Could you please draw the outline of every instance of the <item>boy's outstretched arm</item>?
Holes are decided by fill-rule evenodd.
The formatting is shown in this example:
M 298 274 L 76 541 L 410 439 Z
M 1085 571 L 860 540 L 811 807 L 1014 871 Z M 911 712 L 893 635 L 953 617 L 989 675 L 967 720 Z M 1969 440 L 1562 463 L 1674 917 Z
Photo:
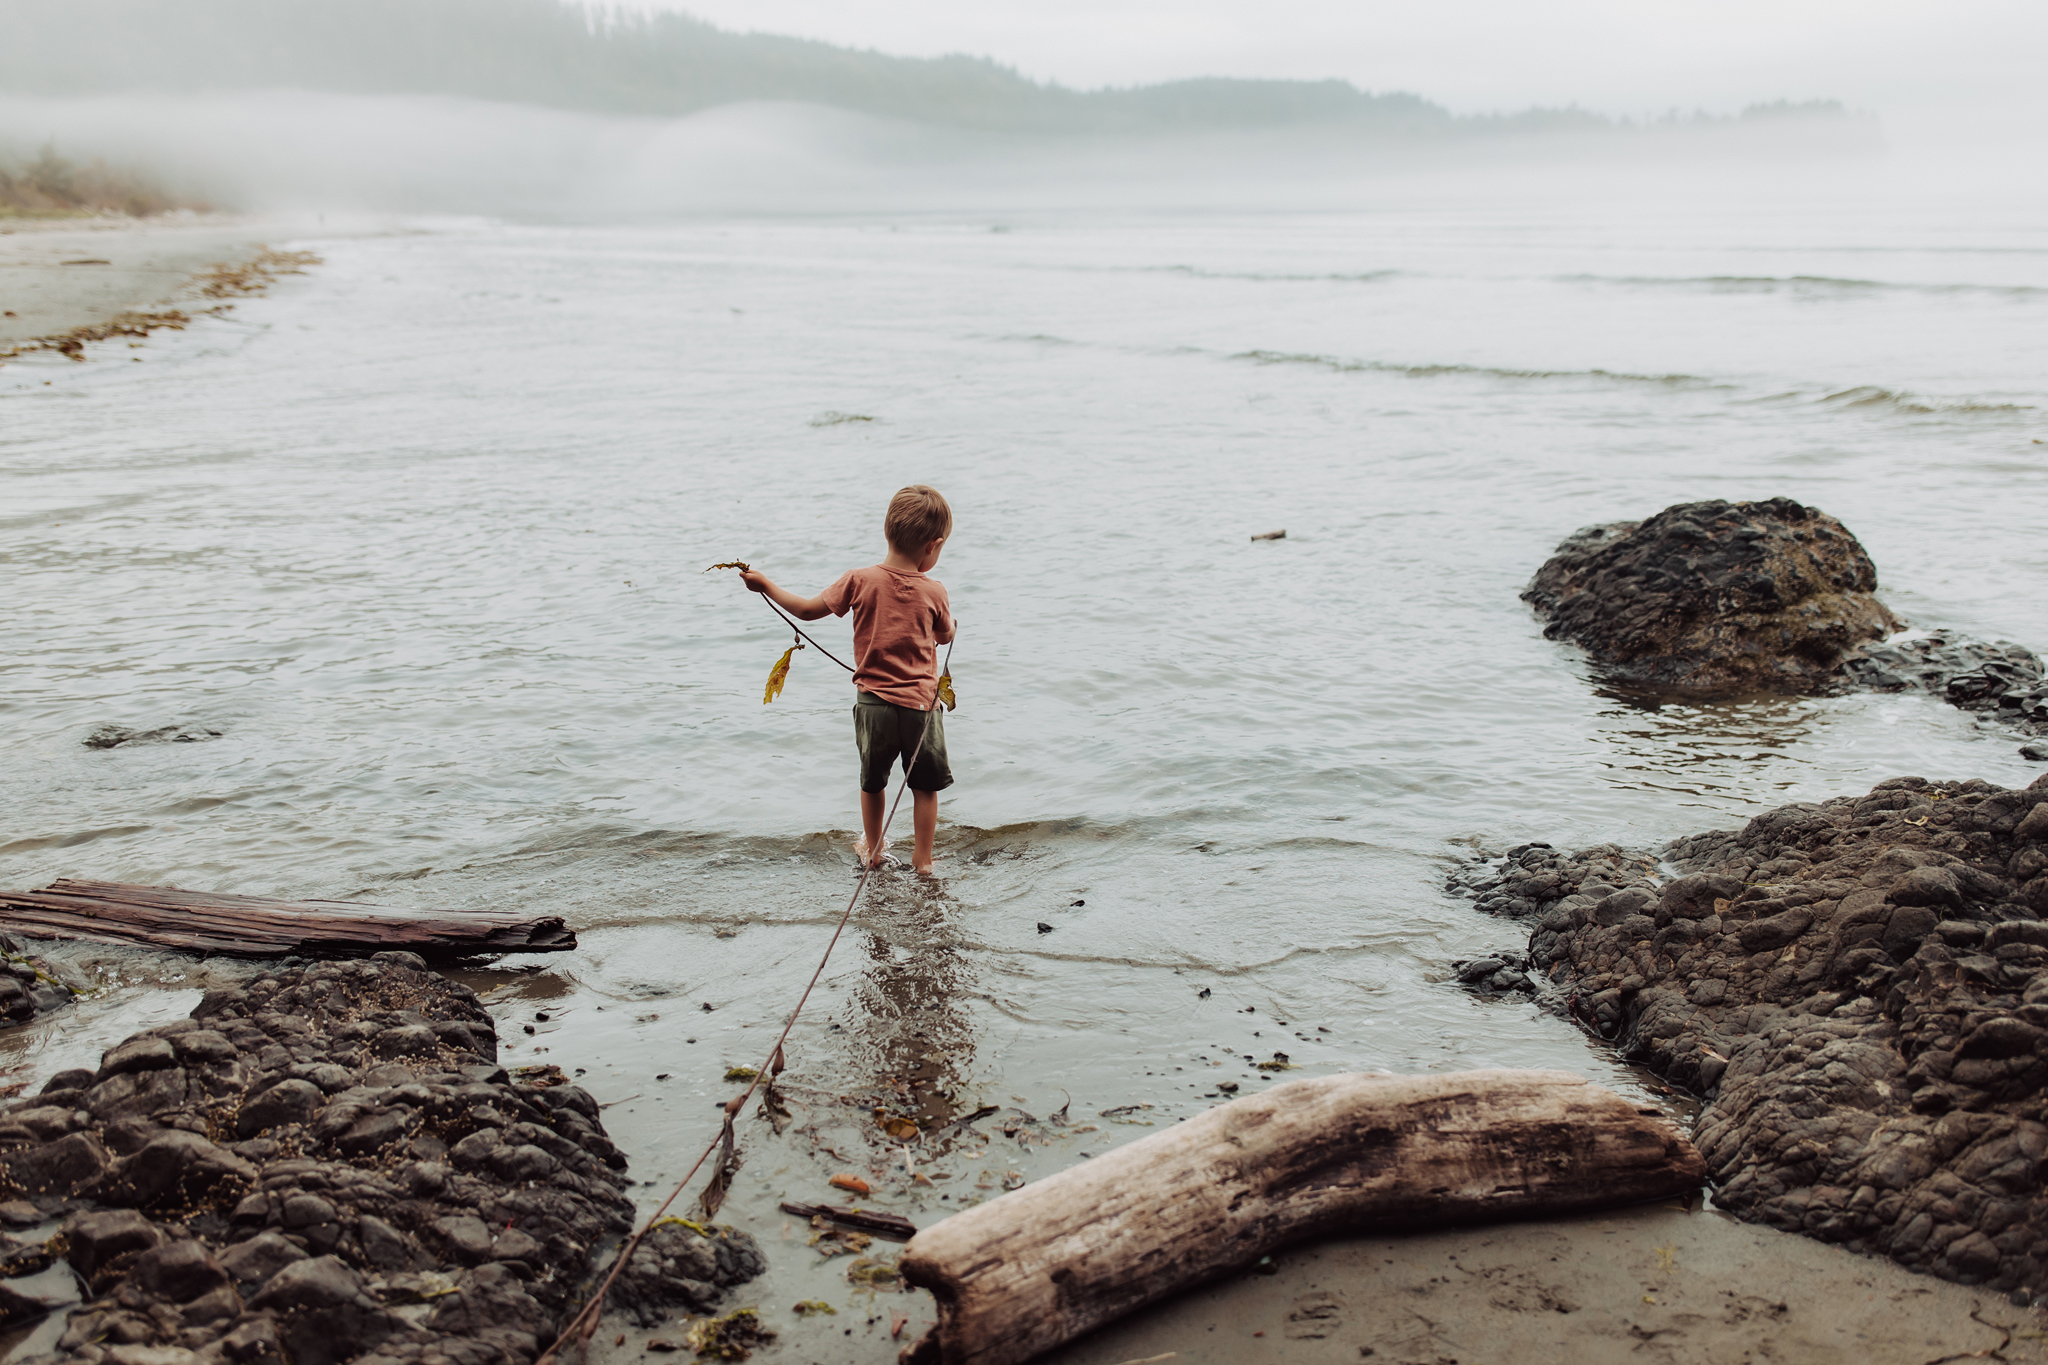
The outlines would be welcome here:
M 831 614 L 821 595 L 808 598 L 800 597 L 780 587 L 758 570 L 747 569 L 741 571 L 741 579 L 749 590 L 764 594 L 795 618 L 806 621 L 817 620 Z

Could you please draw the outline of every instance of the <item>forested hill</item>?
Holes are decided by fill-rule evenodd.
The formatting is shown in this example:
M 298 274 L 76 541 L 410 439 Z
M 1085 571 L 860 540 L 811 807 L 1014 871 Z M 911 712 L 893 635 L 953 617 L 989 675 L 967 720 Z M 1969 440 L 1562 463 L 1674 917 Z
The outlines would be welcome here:
M 1192 80 L 1139 88 L 1085 92 L 1034 82 L 988 60 L 961 56 L 914 60 L 788 37 L 727 32 L 681 14 L 626 15 L 589 9 L 570 0 L 0 0 L 0 94 L 66 96 L 144 91 L 180 94 L 286 87 L 333 93 L 461 96 L 602 113 L 672 116 L 743 100 L 795 100 L 949 126 L 1025 132 L 1141 132 L 1333 123 L 1398 134 L 1608 128 L 1610 121 L 1575 109 L 1463 120 L 1412 94 L 1369 94 L 1341 81 Z M 1795 112 L 1840 115 L 1838 106 L 1797 106 Z

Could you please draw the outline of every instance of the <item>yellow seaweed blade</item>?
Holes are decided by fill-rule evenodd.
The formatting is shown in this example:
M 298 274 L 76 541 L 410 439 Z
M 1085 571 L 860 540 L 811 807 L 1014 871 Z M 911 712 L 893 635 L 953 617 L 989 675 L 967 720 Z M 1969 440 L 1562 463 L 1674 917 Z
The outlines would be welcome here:
M 937 693 L 939 701 L 950 711 L 957 708 L 957 701 L 953 690 L 950 672 L 941 676 L 937 686 Z
M 764 692 L 764 705 L 773 702 L 782 692 L 785 686 L 793 654 L 798 646 L 791 646 L 778 660 L 769 674 Z
M 710 566 L 703 572 L 708 572 L 716 570 L 731 569 L 748 570 L 751 565 L 741 561 L 721 562 Z

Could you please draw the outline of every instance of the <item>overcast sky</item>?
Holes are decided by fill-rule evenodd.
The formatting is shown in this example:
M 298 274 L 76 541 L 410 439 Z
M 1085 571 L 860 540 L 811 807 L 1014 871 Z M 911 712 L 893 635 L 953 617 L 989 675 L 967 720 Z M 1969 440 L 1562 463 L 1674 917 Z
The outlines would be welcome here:
M 2039 110 L 2048 42 L 2048 2 L 2036 0 L 1399 0 L 858 0 L 630 0 L 639 7 L 674 7 L 731 29 L 793 34 L 903 55 L 929 56 L 960 52 L 994 58 L 1033 77 L 1084 87 L 1144 83 L 1201 75 L 1347 79 L 1368 90 L 1410 90 L 1466 112 L 1572 103 L 1620 115 L 1698 107 L 1724 113 L 1761 99 L 1834 98 L 1883 113 L 1936 112 L 1992 104 Z

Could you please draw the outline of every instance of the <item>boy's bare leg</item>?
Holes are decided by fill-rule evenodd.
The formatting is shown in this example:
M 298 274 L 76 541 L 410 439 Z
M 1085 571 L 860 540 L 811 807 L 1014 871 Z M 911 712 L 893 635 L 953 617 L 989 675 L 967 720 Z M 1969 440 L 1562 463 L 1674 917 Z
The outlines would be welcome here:
M 913 789 L 914 845 L 912 864 L 914 871 L 926 874 L 932 873 L 934 860 L 933 851 L 938 811 L 938 793 L 934 791 L 922 791 Z
M 885 814 L 886 792 L 873 792 L 861 791 L 860 800 L 864 837 L 857 851 L 864 866 L 872 868 L 879 865 L 882 854 L 882 832 Z

